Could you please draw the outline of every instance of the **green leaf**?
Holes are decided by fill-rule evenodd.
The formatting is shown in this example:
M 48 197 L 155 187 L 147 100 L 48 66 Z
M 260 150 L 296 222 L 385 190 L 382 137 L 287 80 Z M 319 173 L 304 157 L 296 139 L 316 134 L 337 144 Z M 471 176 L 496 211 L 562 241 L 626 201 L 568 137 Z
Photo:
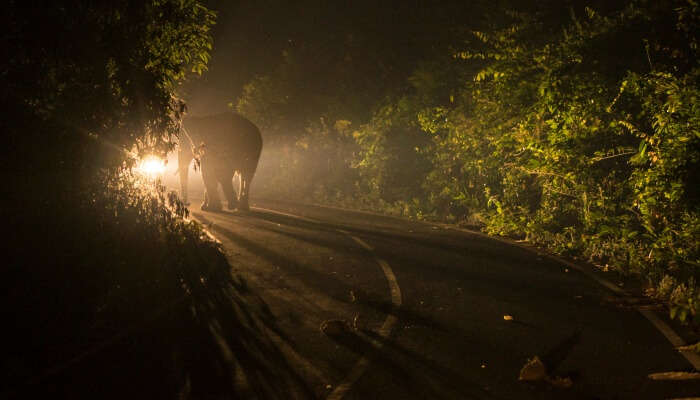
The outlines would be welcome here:
M 647 142 L 645 141 L 641 141 L 639 147 L 638 152 L 640 156 L 640 157 L 644 157 L 646 153 L 647 146 Z

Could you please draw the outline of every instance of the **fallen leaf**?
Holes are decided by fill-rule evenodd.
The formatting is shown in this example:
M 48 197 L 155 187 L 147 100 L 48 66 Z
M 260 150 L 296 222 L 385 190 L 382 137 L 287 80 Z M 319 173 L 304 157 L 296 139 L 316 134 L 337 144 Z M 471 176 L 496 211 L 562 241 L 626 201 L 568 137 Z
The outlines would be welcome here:
M 551 385 L 555 387 L 564 389 L 566 388 L 570 388 L 573 384 L 572 380 L 568 377 L 556 377 L 552 378 L 547 378 L 547 382 L 551 384 Z
M 524 381 L 536 381 L 543 380 L 547 378 L 546 369 L 544 365 L 537 355 L 532 358 L 523 366 L 520 372 L 518 379 Z
M 694 344 L 676 347 L 676 350 L 681 351 L 691 351 L 700 352 L 700 342 Z
M 573 384 L 572 380 L 568 377 L 552 377 L 548 375 L 545 366 L 538 356 L 535 356 L 525 364 L 521 370 L 518 380 L 525 381 L 544 381 L 557 388 L 570 388 Z

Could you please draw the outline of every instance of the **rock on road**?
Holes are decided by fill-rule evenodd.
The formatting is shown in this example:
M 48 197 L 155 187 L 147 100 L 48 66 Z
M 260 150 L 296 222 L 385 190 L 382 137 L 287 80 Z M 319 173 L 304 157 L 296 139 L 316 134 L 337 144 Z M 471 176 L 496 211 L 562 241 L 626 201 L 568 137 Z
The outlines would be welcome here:
M 474 234 L 406 220 L 335 209 L 271 201 L 254 201 L 251 212 L 203 212 L 193 205 L 192 216 L 204 224 L 221 241 L 234 270 L 258 298 L 274 327 L 269 329 L 269 341 L 282 355 L 285 372 L 253 377 L 242 361 L 236 378 L 243 392 L 251 397 L 377 399 L 647 399 L 692 397 L 700 394 L 698 381 L 668 381 L 648 379 L 650 373 L 693 370 L 691 366 L 638 311 L 607 301 L 609 291 L 582 274 L 526 250 Z M 535 355 L 541 359 L 551 377 L 570 378 L 573 385 L 567 388 L 546 383 L 517 381 L 522 366 Z M 328 335 L 319 330 L 324 321 L 336 321 L 342 329 Z M 283 394 L 273 379 L 287 380 Z M 393 274 L 391 283 L 385 267 Z

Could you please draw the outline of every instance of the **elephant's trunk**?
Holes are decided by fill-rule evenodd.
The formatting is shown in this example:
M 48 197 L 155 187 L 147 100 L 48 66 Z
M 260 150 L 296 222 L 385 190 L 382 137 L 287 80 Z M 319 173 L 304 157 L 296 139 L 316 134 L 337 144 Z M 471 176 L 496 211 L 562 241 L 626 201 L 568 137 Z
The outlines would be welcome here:
M 178 155 L 178 171 L 181 189 L 180 192 L 182 201 L 188 204 L 188 179 L 189 165 L 192 159 L 191 151 L 189 155 L 182 151 L 180 151 Z
M 181 189 L 180 193 L 182 201 L 188 204 L 188 179 L 189 165 L 194 157 L 193 150 L 193 144 L 191 139 L 185 130 L 181 127 L 181 134 L 179 139 L 178 166 L 178 170 Z

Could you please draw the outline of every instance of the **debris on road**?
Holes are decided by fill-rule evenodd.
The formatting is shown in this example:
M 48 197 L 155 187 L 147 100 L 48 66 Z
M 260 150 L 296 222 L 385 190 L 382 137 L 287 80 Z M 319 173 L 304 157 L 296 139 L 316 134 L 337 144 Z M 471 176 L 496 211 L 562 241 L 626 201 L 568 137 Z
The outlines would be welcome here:
M 690 372 L 676 371 L 667 372 L 655 373 L 649 374 L 648 377 L 653 380 L 693 380 L 700 379 L 700 372 Z
M 550 378 L 549 376 L 546 380 L 549 384 L 555 387 L 564 389 L 565 388 L 570 388 L 573 384 L 571 378 L 567 377 L 556 377 Z
M 547 376 L 546 369 L 544 365 L 538 356 L 534 356 L 533 358 L 529 360 L 523 367 L 520 372 L 518 380 L 525 381 L 537 381 L 544 380 Z
M 572 380 L 568 377 L 552 377 L 548 375 L 545 365 L 538 356 L 535 356 L 529 360 L 523 367 L 520 372 L 518 380 L 523 381 L 535 382 L 538 381 L 543 381 L 548 383 L 554 387 L 561 388 L 570 388 L 573 384 Z
M 321 332 L 328 336 L 337 336 L 351 331 L 349 323 L 345 320 L 339 320 L 326 320 L 321 323 L 320 328 Z
M 696 342 L 698 343 L 682 346 L 676 347 L 676 350 L 680 352 L 687 351 L 692 351 L 700 353 L 700 342 Z

